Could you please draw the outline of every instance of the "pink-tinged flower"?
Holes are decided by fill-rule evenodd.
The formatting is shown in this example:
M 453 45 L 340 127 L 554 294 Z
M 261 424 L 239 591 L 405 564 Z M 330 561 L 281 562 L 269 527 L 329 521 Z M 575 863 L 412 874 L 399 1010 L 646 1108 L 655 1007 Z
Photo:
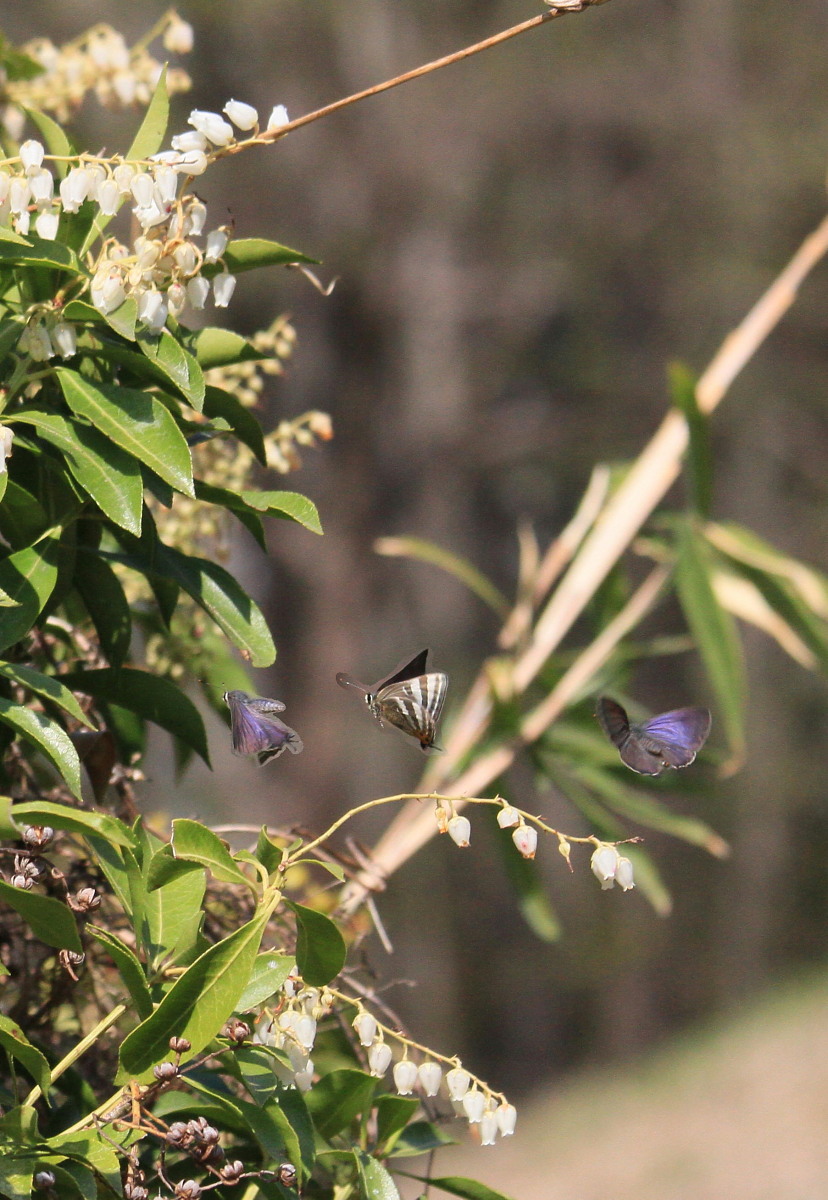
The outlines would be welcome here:
M 534 859 L 536 852 L 538 837 L 537 829 L 524 823 L 519 825 L 514 831 L 512 835 L 512 839 L 516 847 L 522 856 L 527 859 Z

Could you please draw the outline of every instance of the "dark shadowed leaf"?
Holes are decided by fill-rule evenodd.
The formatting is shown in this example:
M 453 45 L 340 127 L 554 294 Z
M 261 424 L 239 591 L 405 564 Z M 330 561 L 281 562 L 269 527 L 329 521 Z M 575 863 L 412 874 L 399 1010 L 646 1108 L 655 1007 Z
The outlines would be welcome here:
M 19 550 L 0 562 L 0 592 L 12 601 L 12 605 L 0 607 L 0 651 L 5 650 L 25 636 L 36 621 L 49 599 L 57 581 L 59 549 L 57 541 L 52 538 L 45 538 L 32 546 Z
M 39 940 L 52 947 L 80 952 L 82 948 L 75 918 L 66 904 L 54 898 L 16 888 L 0 880 L 0 901 L 17 911 Z
M 329 1140 L 346 1128 L 357 1117 L 370 1109 L 378 1079 L 357 1070 L 345 1068 L 333 1071 L 323 1076 L 305 1096 L 305 1101 L 316 1128 L 323 1137 Z
M 297 935 L 296 958 L 299 973 L 306 984 L 316 987 L 322 987 L 331 982 L 339 973 L 344 965 L 346 956 L 346 945 L 337 925 L 329 918 L 314 910 L 287 900 L 286 905 L 295 913 L 297 922 Z
M 43 714 L 0 698 L 0 720 L 38 749 L 52 762 L 73 794 L 81 800 L 80 764 L 77 752 L 68 736 L 61 726 Z

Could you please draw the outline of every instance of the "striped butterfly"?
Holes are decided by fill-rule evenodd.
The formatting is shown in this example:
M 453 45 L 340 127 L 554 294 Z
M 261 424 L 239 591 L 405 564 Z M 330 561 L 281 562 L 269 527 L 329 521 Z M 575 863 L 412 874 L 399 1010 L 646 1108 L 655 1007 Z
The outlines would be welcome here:
M 343 673 L 337 673 L 336 680 L 342 688 L 354 688 L 362 694 L 370 711 L 380 726 L 388 724 L 417 739 L 425 753 L 431 749 L 440 750 L 435 744 L 437 728 L 448 685 L 448 676 L 440 672 L 426 673 L 426 660 L 429 652 L 427 648 L 410 661 L 398 667 L 392 675 L 369 687 Z
M 684 708 L 663 713 L 640 724 L 631 723 L 624 708 L 609 697 L 602 697 L 597 700 L 596 715 L 606 734 L 618 749 L 622 760 L 629 768 L 641 774 L 656 776 L 667 768 L 682 768 L 691 764 L 706 740 L 711 728 L 711 714 L 707 708 L 697 707 Z
M 233 754 L 242 755 L 256 755 L 260 766 L 283 753 L 287 748 L 293 755 L 303 751 L 303 742 L 297 733 L 273 715 L 286 709 L 281 701 L 251 695 L 239 690 L 224 692 L 223 698 L 230 709 Z

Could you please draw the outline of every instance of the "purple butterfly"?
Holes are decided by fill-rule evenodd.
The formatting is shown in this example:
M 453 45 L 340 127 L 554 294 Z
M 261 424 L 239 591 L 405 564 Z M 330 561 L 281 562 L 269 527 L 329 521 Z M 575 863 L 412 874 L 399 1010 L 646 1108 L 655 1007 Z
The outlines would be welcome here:
M 273 714 L 285 710 L 285 705 L 279 701 L 267 698 L 253 696 L 239 690 L 224 692 L 223 698 L 230 708 L 233 753 L 240 755 L 256 755 L 260 765 L 280 755 L 287 749 L 294 755 L 303 751 L 303 742 L 297 733 Z
M 668 767 L 683 768 L 691 764 L 708 737 L 711 725 L 711 714 L 706 707 L 690 707 L 669 711 L 640 724 L 631 724 L 623 707 L 612 699 L 602 697 L 597 701 L 596 714 L 605 732 L 618 749 L 622 760 L 629 768 L 641 774 L 656 776 Z

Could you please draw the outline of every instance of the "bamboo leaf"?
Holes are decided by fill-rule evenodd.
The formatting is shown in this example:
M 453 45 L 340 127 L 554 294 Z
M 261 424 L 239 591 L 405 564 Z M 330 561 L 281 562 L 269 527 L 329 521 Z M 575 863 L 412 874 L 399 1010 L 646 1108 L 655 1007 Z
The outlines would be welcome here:
M 388 556 L 413 558 L 436 566 L 454 576 L 504 620 L 512 609 L 506 598 L 493 583 L 466 560 L 426 540 L 409 537 L 384 537 L 377 540 L 373 545 L 377 553 Z

